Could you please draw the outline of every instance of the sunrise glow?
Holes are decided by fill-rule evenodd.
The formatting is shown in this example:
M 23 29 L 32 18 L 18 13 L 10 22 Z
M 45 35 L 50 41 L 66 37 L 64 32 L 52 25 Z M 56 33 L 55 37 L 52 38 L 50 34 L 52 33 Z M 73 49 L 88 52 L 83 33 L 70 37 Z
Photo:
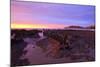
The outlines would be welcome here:
M 53 24 L 13 24 L 12 22 L 11 27 L 13 29 L 37 29 L 44 28 L 45 29 L 46 28 L 51 29 L 56 28 L 54 29 L 59 28 L 61 29 L 65 27 L 64 25 L 59 25 L 55 24 L 51 25 Z
M 57 4 L 41 3 L 28 2 L 12 1 L 11 4 L 11 29 L 19 29 L 26 28 L 24 29 L 31 28 L 29 29 L 37 28 L 41 28 L 56 29 L 61 29 L 66 27 L 69 26 L 73 25 L 78 26 L 84 26 L 82 27 L 86 26 L 93 25 L 96 23 L 94 23 L 95 21 L 94 16 L 95 18 L 95 7 L 93 6 L 89 6 L 77 5 L 65 4 L 67 5 L 61 4 Z

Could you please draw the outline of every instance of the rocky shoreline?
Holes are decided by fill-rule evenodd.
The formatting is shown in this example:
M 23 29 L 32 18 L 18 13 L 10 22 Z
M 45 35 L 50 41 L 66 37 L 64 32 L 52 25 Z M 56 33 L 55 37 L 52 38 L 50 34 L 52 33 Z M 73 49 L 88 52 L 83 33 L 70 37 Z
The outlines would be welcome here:
M 48 64 L 55 63 L 77 62 L 94 61 L 95 61 L 95 32 L 91 31 L 75 31 L 71 30 L 73 31 L 67 30 L 11 30 L 11 39 L 12 37 L 11 42 L 11 63 L 12 65 L 10 66 L 20 66 L 34 64 L 46 64 L 44 63 Z M 38 59 L 41 58 L 43 59 Z

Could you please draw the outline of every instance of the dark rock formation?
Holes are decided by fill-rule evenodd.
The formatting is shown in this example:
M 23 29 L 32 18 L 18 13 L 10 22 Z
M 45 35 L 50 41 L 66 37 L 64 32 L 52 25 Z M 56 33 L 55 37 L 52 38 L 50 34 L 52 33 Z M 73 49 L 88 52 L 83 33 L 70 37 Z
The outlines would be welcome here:
M 11 66 L 18 66 L 30 64 L 29 63 L 27 59 L 21 60 L 20 57 L 27 52 L 24 51 L 24 49 L 27 45 L 27 43 L 25 43 L 22 39 L 16 40 L 17 39 L 12 39 L 11 42 Z M 24 61 L 25 60 L 27 61 Z

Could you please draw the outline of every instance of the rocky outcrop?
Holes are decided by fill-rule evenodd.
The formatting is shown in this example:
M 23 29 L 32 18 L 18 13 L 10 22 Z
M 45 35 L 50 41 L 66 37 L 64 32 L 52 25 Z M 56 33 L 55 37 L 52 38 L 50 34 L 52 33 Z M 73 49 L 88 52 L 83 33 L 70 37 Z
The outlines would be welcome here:
M 18 66 L 25 65 L 29 64 L 28 60 L 26 59 L 21 60 L 20 57 L 27 52 L 25 51 L 24 50 L 24 49 L 27 45 L 28 44 L 21 39 L 17 40 L 16 39 L 12 39 L 11 42 L 11 66 Z

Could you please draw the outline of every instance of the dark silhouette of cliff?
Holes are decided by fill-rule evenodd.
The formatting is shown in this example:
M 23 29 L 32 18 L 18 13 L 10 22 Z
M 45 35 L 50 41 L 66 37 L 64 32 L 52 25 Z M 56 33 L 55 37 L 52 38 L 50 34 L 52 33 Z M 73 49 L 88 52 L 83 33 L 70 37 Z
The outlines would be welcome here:
M 65 29 L 70 28 L 85 28 L 81 26 L 73 26 L 75 25 L 71 26 L 65 27 Z

